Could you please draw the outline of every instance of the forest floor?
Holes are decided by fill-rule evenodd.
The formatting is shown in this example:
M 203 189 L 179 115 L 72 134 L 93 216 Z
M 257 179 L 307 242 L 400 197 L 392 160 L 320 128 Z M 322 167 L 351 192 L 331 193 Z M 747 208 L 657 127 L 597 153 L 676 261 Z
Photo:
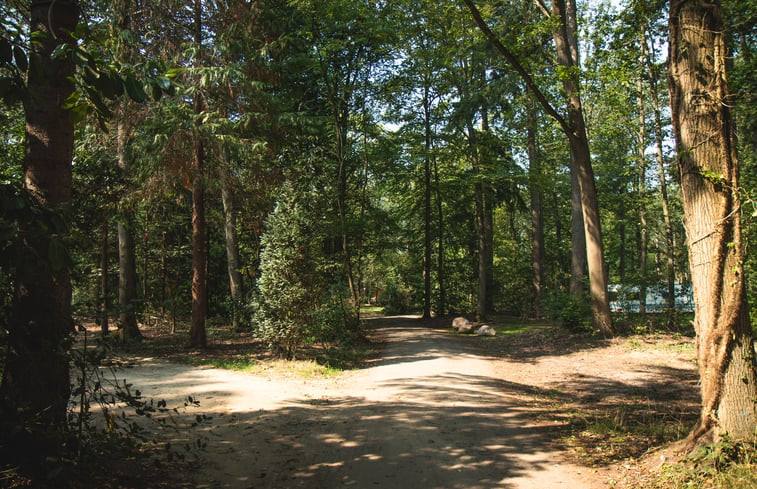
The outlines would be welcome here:
M 375 353 L 354 369 L 286 369 L 238 340 L 216 340 L 208 353 L 180 351 L 167 342 L 149 340 L 119 355 L 130 366 L 117 368 L 115 376 L 124 378 L 144 395 L 177 407 L 188 395 L 200 404 L 174 413 L 176 424 L 146 423 L 147 437 L 159 440 L 151 448 L 158 452 L 178 451 L 189 458 L 171 470 L 171 487 L 260 489 L 269 488 L 402 487 L 422 489 L 546 488 L 591 489 L 618 487 L 643 479 L 645 473 L 635 461 L 649 448 L 684 435 L 696 415 L 698 402 L 693 347 L 691 338 L 668 335 L 644 335 L 606 340 L 586 335 L 576 335 L 542 323 L 497 323 L 498 336 L 491 338 L 459 335 L 449 328 L 450 320 L 425 323 L 413 317 L 392 317 L 367 320 L 368 335 Z M 257 354 L 260 363 L 254 373 L 215 368 L 220 357 L 239 359 Z

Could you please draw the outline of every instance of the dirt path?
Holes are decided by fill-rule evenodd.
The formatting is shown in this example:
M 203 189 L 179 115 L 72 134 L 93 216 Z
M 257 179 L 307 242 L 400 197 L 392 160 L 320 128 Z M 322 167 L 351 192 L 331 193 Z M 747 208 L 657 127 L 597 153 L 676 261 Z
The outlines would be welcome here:
M 559 454 L 549 449 L 550 427 L 533 423 L 529 412 L 494 373 L 493 363 L 455 335 L 417 325 L 407 318 L 389 318 L 380 320 L 373 339 L 383 341 L 382 355 L 366 368 L 329 379 L 305 380 L 257 376 L 217 369 L 202 369 L 147 359 L 120 374 L 149 397 L 168 400 L 170 406 L 191 394 L 202 403 L 198 411 L 214 417 L 205 427 L 197 427 L 191 436 L 206 438 L 203 467 L 196 476 L 198 488 L 312 488 L 326 489 L 338 487 L 481 489 L 485 488 L 534 489 L 551 488 L 590 489 L 603 487 L 588 470 L 565 463 Z

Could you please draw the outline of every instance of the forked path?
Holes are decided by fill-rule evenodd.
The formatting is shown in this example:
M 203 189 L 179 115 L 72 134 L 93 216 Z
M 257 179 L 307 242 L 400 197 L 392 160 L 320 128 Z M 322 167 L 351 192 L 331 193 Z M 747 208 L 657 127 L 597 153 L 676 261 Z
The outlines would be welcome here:
M 213 369 L 199 370 L 172 364 L 158 364 L 158 369 L 142 366 L 126 372 L 127 379 L 146 393 L 157 397 L 195 395 L 201 402 L 200 411 L 215 416 L 203 433 L 208 443 L 197 479 L 197 487 L 246 489 L 285 488 L 328 489 L 342 487 L 369 488 L 458 489 L 506 488 L 511 489 L 595 489 L 588 471 L 565 463 L 557 452 L 550 449 L 550 430 L 532 421 L 528 410 L 518 398 L 508 393 L 506 383 L 494 376 L 492 363 L 452 334 L 424 327 L 408 318 L 388 318 L 377 321 L 372 338 L 383 343 L 382 354 L 366 368 L 327 380 L 276 379 Z

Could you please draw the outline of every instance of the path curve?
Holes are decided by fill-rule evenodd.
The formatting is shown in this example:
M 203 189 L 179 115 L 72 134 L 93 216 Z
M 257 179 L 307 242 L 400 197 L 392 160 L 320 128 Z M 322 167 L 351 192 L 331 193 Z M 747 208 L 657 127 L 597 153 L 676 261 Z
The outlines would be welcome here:
M 550 449 L 550 428 L 532 422 L 529 412 L 515 395 L 508 393 L 506 383 L 495 376 L 492 362 L 452 333 L 428 328 L 406 316 L 373 320 L 372 339 L 382 343 L 382 354 L 365 368 L 331 379 L 306 380 L 270 378 L 217 369 L 200 369 L 159 361 L 142 361 L 139 366 L 119 373 L 147 396 L 175 403 L 190 394 L 201 401 L 200 412 L 214 416 L 209 425 L 196 428 L 194 435 L 204 437 L 208 442 L 197 478 L 197 488 L 262 489 L 328 489 L 340 487 L 438 489 L 550 489 L 599 489 L 587 470 L 565 463 L 558 452 Z

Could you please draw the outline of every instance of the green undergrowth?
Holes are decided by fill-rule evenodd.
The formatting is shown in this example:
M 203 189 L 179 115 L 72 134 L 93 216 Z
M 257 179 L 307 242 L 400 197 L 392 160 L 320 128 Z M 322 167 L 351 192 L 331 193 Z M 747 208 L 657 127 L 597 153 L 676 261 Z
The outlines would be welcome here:
M 737 443 L 726 439 L 714 444 L 709 444 L 698 448 L 692 454 L 675 464 L 664 467 L 645 484 L 636 486 L 640 489 L 737 489 L 757 488 L 757 443 Z

